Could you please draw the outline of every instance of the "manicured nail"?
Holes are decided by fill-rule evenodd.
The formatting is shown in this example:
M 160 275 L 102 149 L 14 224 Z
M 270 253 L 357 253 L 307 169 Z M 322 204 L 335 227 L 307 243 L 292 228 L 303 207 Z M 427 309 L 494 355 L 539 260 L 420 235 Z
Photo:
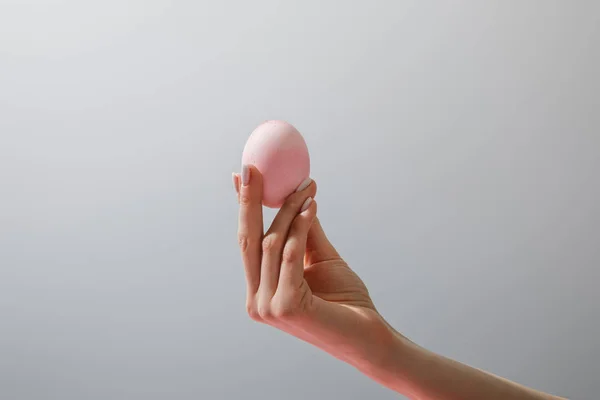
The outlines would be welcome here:
M 313 180 L 309 177 L 300 184 L 296 190 L 296 192 L 299 192 L 305 189 L 311 184 L 312 181 Z
M 239 179 L 237 174 L 236 173 L 232 173 L 232 175 L 233 185 L 236 192 L 237 193 L 239 194 L 238 185 L 238 179 Z
M 307 210 L 311 204 L 313 200 L 311 197 L 308 197 L 303 204 L 300 211 L 301 213 Z
M 247 186 L 250 180 L 250 169 L 248 165 L 243 165 L 242 170 L 242 184 L 243 186 Z

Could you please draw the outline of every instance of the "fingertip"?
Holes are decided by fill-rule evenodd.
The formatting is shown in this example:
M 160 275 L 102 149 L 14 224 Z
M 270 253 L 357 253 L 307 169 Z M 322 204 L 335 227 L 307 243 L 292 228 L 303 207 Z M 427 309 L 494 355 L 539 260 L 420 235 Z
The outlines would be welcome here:
M 242 168 L 242 173 L 238 177 L 239 198 L 241 204 L 252 204 L 256 202 L 262 203 L 262 175 L 256 167 L 250 164 L 245 164 Z
M 316 215 L 317 204 L 315 199 L 311 197 L 308 197 L 302 207 L 301 212 L 300 210 L 300 215 L 304 215 L 308 217 L 314 218 Z
M 312 182 L 312 178 L 308 177 L 298 186 L 295 192 L 300 192 L 307 188 Z
M 252 180 L 256 182 L 256 180 L 260 180 L 262 183 L 262 175 L 261 173 L 255 165 L 251 164 L 247 164 L 247 166 L 251 173 Z
M 311 178 L 309 177 L 299 185 L 297 189 L 290 195 L 290 197 L 297 194 L 304 192 L 304 193 L 309 195 L 309 196 L 313 197 L 316 193 L 317 186 L 315 181 Z
M 287 198 L 285 203 L 298 211 L 293 211 L 295 212 L 302 213 L 307 209 L 311 202 L 313 202 L 316 195 L 316 182 L 312 179 L 307 186 L 303 190 L 295 192 Z M 299 201 L 302 201 L 301 205 L 299 210 L 297 205 Z
M 242 171 L 240 175 L 241 187 L 250 186 L 250 183 L 254 184 L 258 183 L 262 183 L 262 174 L 255 165 L 251 164 L 242 164 Z
M 251 174 L 250 166 L 246 164 L 245 163 L 242 167 L 242 172 L 241 177 L 242 187 L 248 186 L 249 182 L 250 182 Z
M 313 198 L 316 194 L 317 190 L 317 185 L 316 181 L 312 180 L 311 179 L 311 183 L 308 185 L 307 189 L 309 189 L 309 192 Z
M 299 211 L 295 217 L 291 224 L 292 228 L 290 235 L 307 235 L 310 228 L 316 216 L 316 211 L 317 207 L 316 203 L 313 198 L 303 211 Z M 310 198 L 306 200 L 308 201 Z
M 313 199 L 312 197 L 308 197 L 304 202 L 301 207 L 300 212 L 301 213 L 307 210 L 310 206 L 313 201 Z

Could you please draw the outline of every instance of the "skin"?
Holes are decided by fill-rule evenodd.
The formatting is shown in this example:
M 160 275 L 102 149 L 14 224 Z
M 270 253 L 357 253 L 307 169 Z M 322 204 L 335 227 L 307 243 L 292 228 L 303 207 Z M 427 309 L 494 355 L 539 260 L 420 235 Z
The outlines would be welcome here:
M 239 205 L 238 239 L 247 282 L 246 308 L 249 316 L 255 321 L 275 327 L 317 347 L 352 366 L 379 383 L 412 399 L 440 400 L 501 399 L 562 399 L 526 387 L 428 351 L 409 340 L 389 325 L 376 309 L 365 285 L 342 258 L 328 239 L 317 216 L 317 203 L 313 200 L 317 192 L 317 185 L 313 180 L 308 187 L 289 196 L 267 231 L 263 233 L 262 198 L 262 178 L 260 172 L 252 166 L 244 166 L 242 174 L 234 174 L 233 178 Z

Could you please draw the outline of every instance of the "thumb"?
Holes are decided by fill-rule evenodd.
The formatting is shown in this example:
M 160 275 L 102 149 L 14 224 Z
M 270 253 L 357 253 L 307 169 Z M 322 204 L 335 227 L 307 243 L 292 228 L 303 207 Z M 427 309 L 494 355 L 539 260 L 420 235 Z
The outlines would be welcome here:
M 341 258 L 340 256 L 334 247 L 328 239 L 323 229 L 319 219 L 315 217 L 308 233 L 306 248 L 306 256 L 305 261 L 307 265 L 309 265 L 324 261 Z

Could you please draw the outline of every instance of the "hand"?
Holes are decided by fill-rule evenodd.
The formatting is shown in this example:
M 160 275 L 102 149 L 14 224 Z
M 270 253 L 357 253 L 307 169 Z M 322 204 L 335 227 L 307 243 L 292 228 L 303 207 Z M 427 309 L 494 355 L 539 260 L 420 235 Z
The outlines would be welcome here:
M 427 400 L 514 399 L 561 399 L 554 396 L 537 391 L 433 353 L 417 345 L 395 331 L 378 313 L 363 282 L 348 266 L 328 240 L 316 215 L 317 206 L 314 200 L 317 189 L 315 182 L 303 185 L 286 200 L 267 232 L 263 234 L 262 201 L 262 176 L 254 167 L 244 167 L 241 177 L 234 173 L 234 182 L 240 205 L 238 235 L 247 281 L 247 311 L 252 319 L 276 327 L 318 347 L 354 366 L 373 379 L 389 388 L 410 398 Z
M 317 205 L 314 198 L 318 189 L 314 181 L 290 196 L 277 214 L 270 228 L 263 235 L 262 200 L 262 176 L 255 167 L 245 167 L 241 176 L 234 173 L 234 183 L 240 204 L 238 236 L 247 282 L 246 306 L 249 316 L 254 320 L 278 328 L 318 347 L 366 372 L 376 363 L 382 363 L 389 354 L 389 343 L 395 339 L 395 333 L 378 313 L 362 280 L 353 272 L 328 240 L 316 215 Z

